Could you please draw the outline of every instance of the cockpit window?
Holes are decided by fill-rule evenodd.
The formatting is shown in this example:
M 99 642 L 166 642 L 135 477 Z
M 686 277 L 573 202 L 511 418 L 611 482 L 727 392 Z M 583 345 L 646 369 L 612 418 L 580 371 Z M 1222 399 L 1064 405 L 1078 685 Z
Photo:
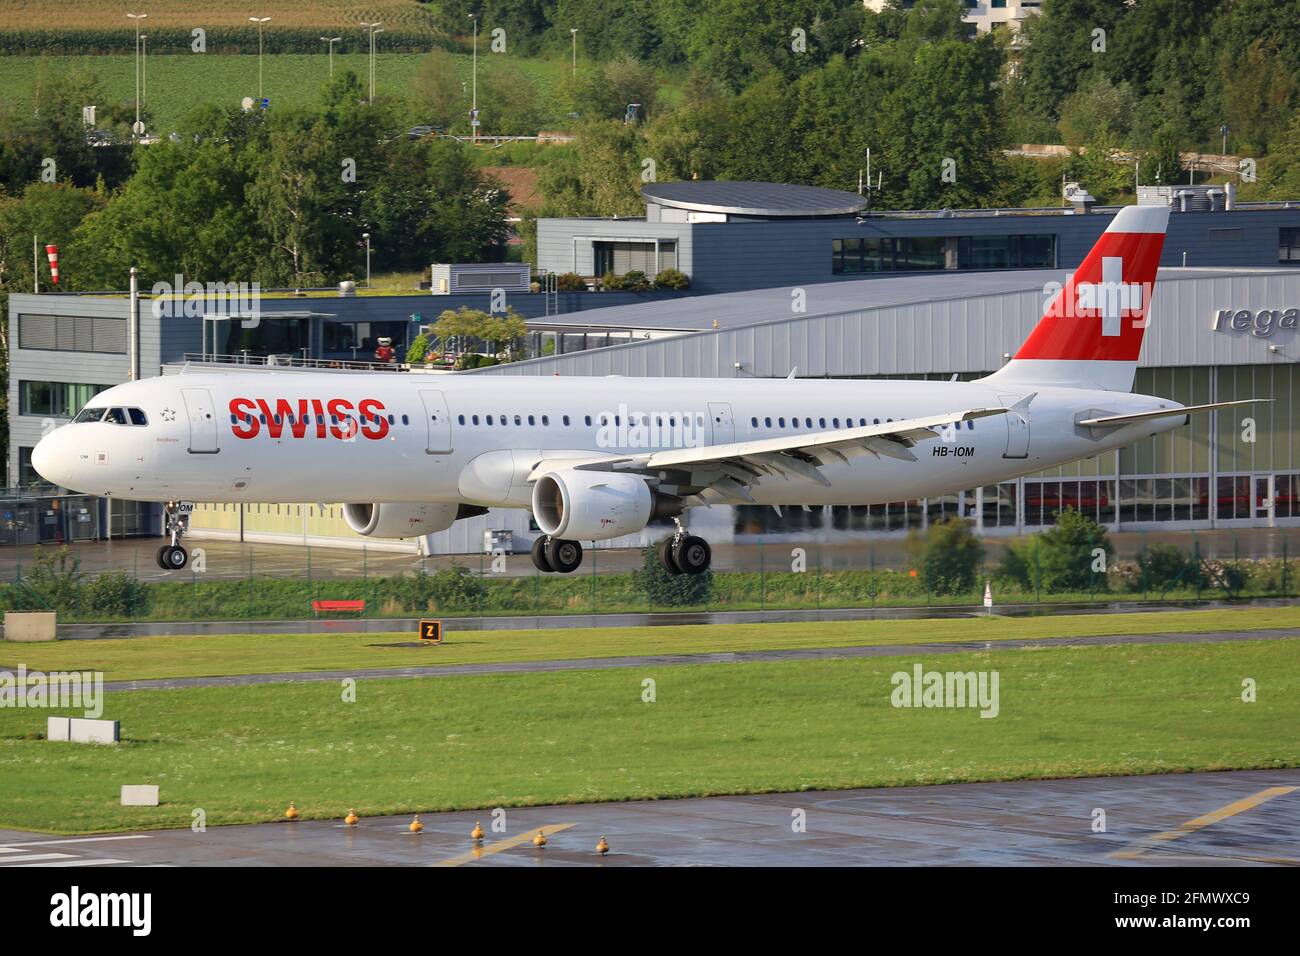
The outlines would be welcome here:
M 115 407 L 108 410 L 104 418 L 104 422 L 113 424 L 124 425 L 127 423 L 126 414 L 124 409 Z
M 102 407 L 86 407 L 81 410 L 73 420 L 73 423 L 98 422 L 102 417 L 106 409 Z
M 127 411 L 132 425 L 141 426 L 146 426 L 148 423 L 147 417 L 141 408 L 129 408 Z

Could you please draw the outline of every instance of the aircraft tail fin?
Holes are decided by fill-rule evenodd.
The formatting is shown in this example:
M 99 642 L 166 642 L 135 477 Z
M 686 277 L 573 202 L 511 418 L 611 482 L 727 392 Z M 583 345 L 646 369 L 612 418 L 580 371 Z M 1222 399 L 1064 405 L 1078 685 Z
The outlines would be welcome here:
M 1015 385 L 1057 385 L 1123 391 L 1131 389 L 1144 334 L 1170 212 L 1167 206 L 1128 206 L 1121 210 L 1062 288 L 1045 290 L 1052 295 L 1044 315 L 1009 363 L 987 379 L 999 387 Z

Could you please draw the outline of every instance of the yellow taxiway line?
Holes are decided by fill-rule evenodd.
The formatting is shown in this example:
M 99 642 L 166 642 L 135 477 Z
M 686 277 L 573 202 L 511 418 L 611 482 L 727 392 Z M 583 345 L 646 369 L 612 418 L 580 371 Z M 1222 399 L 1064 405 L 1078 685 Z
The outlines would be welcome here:
M 1300 790 L 1298 786 L 1280 786 L 1266 789 L 1186 822 L 1175 829 L 1159 833 L 1128 849 L 1111 853 L 1113 859 L 1136 859 L 1148 850 L 1255 808 L 1275 798 Z
M 470 850 L 436 862 L 432 866 L 458 866 L 475 861 L 483 857 L 501 852 L 525 843 L 531 843 L 539 831 L 543 832 L 548 838 L 557 833 L 575 826 L 575 823 L 564 823 L 535 828 L 501 840 L 474 847 Z

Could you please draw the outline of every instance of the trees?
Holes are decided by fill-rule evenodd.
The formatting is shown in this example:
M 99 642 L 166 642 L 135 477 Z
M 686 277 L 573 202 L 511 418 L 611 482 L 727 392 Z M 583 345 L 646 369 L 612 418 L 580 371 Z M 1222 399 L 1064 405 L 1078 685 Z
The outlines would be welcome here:
M 976 586 L 976 574 L 983 555 L 983 546 L 973 532 L 973 523 L 964 519 L 948 518 L 931 524 L 924 535 L 914 531 L 909 537 L 907 545 L 909 562 L 918 571 L 927 593 L 942 595 L 970 592 Z
M 452 55 L 446 50 L 436 48 L 421 58 L 411 81 L 409 95 L 422 122 L 431 125 L 449 128 L 455 123 L 465 119 L 468 106 L 462 82 L 458 76 Z
M 946 41 L 918 48 L 911 71 L 889 101 L 886 123 L 886 202 L 897 208 L 969 207 L 983 204 L 994 191 L 1001 135 L 994 84 L 998 77 L 1000 60 L 994 41 L 987 37 L 965 42 Z
M 437 319 L 432 331 L 445 342 L 455 339 L 460 351 L 467 351 L 469 345 L 476 341 L 483 342 L 491 355 L 496 356 L 504 352 L 509 356 L 513 351 L 515 344 L 527 334 L 526 321 L 510 307 L 505 313 L 492 314 L 464 306 L 456 310 L 444 310 Z

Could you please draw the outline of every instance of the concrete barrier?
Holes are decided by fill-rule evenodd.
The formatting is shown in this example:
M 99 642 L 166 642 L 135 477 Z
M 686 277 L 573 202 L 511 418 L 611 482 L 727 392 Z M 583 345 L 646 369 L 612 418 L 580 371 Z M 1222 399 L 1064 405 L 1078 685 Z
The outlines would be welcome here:
M 115 744 L 120 741 L 120 722 L 115 720 L 92 719 L 86 718 L 69 718 L 69 739 L 73 742 Z
M 121 806 L 159 806 L 159 787 L 155 785 L 122 785 L 121 790 Z
M 49 717 L 47 720 L 47 740 L 52 741 L 70 741 L 70 726 L 71 718 L 65 717 Z
M 5 640 L 16 642 L 29 642 L 52 641 L 57 640 L 56 612 L 20 612 L 6 611 L 4 615 Z

